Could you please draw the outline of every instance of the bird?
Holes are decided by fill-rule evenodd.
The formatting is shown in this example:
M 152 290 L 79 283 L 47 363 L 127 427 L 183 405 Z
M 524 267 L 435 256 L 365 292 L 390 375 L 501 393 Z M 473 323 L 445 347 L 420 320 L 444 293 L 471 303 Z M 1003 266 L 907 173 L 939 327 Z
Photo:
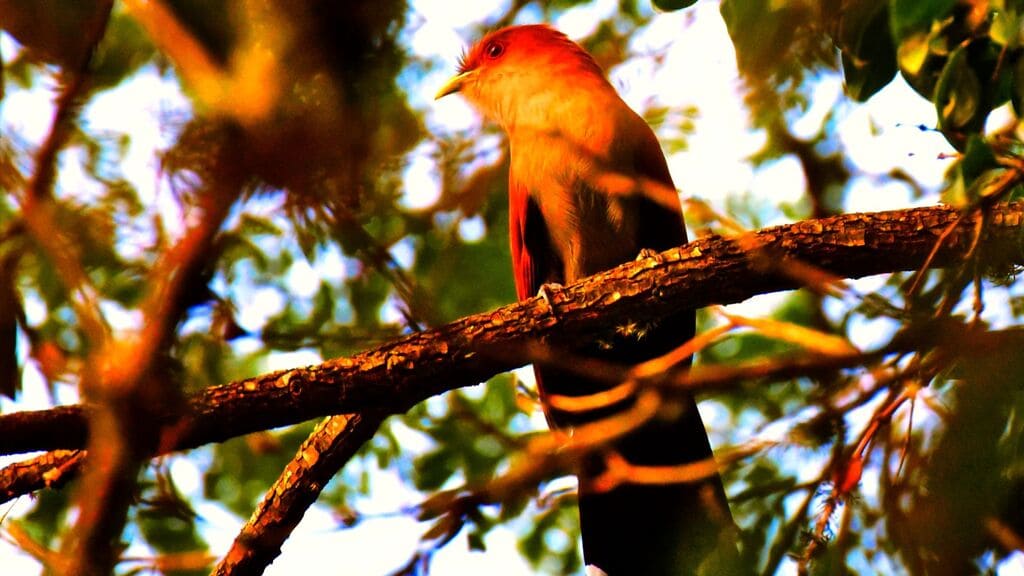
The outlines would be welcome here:
M 506 132 L 509 149 L 509 238 L 516 291 L 520 301 L 536 295 L 547 285 L 565 285 L 648 254 L 682 245 L 688 242 L 679 197 L 657 138 L 648 123 L 624 102 L 596 60 L 582 47 L 548 24 L 510 26 L 488 33 L 461 57 L 457 73 L 437 92 L 436 99 L 457 93 Z M 623 483 L 609 490 L 590 489 L 604 469 L 605 458 L 584 458 L 575 471 L 579 481 L 579 510 L 584 560 L 593 574 L 650 576 L 730 573 L 736 557 L 735 529 L 720 476 L 716 473 L 692 482 L 655 484 Z M 692 394 L 674 394 L 656 416 L 617 439 L 607 448 L 632 465 L 671 467 L 713 459 L 708 436 Z M 669 352 L 694 337 L 695 310 L 683 310 L 649 325 L 628 327 L 582 344 L 571 352 L 631 367 Z M 541 399 L 550 426 L 566 430 L 607 417 L 615 411 L 627 409 L 634 398 L 612 407 L 583 414 L 558 410 L 545 401 L 552 396 L 584 396 L 608 389 L 613 384 L 585 377 L 564 366 L 534 366 Z

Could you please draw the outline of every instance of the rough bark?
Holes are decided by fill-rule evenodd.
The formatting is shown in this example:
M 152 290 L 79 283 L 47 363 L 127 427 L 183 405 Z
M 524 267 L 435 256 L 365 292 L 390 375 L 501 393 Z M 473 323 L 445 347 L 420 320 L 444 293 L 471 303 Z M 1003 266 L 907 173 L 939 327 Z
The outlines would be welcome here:
M 931 255 L 931 267 L 944 267 L 959 261 L 972 245 L 982 213 L 963 217 L 954 209 L 944 206 L 876 213 L 852 214 L 774 227 L 737 238 L 708 237 L 582 280 L 574 285 L 549 290 L 546 298 L 539 297 L 468 317 L 437 328 L 413 334 L 349 358 L 334 359 L 315 366 L 279 371 L 207 389 L 191 397 L 186 417 L 166 422 L 159 452 L 186 449 L 252 432 L 291 424 L 326 415 L 361 412 L 399 413 L 431 396 L 460 387 L 472 385 L 525 363 L 512 352 L 539 339 L 554 348 L 631 321 L 650 321 L 682 309 L 737 302 L 755 295 L 800 287 L 786 263 L 798 260 L 842 277 L 851 278 L 920 268 Z M 70 406 L 35 412 L 21 412 L 0 417 L 0 454 L 83 447 L 85 440 L 87 406 Z M 1024 203 L 996 206 L 987 212 L 978 251 L 989 261 L 1019 263 L 1024 262 L 1020 242 Z
M 350 414 L 325 418 L 302 445 L 295 456 L 268 491 L 225 555 L 211 574 L 215 576 L 224 576 L 232 574 L 260 574 L 281 552 L 281 547 L 301 520 L 306 510 L 315 502 L 326 485 L 367 440 L 373 437 L 381 422 L 379 417 L 371 415 Z

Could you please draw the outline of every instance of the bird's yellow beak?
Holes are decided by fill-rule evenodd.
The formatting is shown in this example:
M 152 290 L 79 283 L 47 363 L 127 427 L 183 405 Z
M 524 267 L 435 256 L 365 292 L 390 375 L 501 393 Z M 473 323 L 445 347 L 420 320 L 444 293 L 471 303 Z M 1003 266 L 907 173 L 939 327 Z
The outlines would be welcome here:
M 469 70 L 453 77 L 439 89 L 435 96 L 435 100 L 439 99 L 450 94 L 460 91 L 464 86 L 476 76 L 476 70 Z

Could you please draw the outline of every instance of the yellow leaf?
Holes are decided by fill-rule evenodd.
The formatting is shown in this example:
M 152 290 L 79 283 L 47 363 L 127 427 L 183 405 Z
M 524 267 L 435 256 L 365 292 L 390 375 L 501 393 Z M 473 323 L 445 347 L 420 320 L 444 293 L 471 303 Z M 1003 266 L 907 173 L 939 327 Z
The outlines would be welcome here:
M 855 354 L 860 351 L 844 338 L 788 322 L 767 319 L 749 318 L 736 316 L 720 311 L 733 325 L 747 326 L 768 337 L 792 343 L 811 351 L 831 356 L 839 356 Z

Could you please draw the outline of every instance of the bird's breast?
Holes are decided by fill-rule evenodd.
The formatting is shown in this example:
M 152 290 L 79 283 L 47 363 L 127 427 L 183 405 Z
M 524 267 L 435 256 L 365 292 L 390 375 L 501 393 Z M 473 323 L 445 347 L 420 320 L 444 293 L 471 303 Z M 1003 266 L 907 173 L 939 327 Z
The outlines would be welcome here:
M 604 190 L 594 176 L 605 162 L 550 138 L 537 138 L 532 149 L 513 151 L 513 171 L 539 209 L 552 250 L 563 267 L 561 271 L 551 271 L 565 284 L 615 266 L 634 258 L 640 247 L 637 240 L 640 227 L 639 213 L 634 206 L 636 198 Z

